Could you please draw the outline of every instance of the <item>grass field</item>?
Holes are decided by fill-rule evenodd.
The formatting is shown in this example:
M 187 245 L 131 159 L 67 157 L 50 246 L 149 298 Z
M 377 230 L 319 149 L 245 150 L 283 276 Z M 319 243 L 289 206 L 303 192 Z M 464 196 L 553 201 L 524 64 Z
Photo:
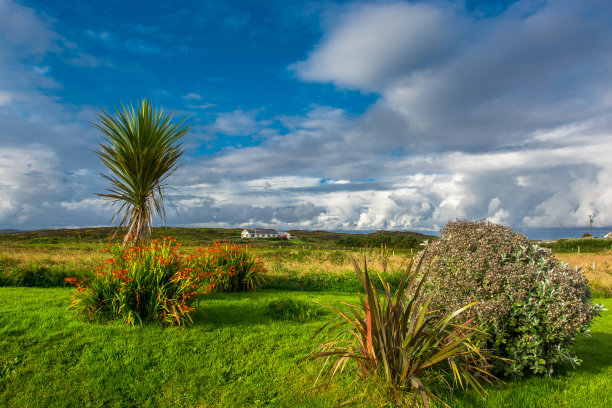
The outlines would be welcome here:
M 411 250 L 387 250 L 384 257 L 379 248 L 346 250 L 338 249 L 315 249 L 303 248 L 299 245 L 288 247 L 280 247 L 268 243 L 268 247 L 256 248 L 262 256 L 269 273 L 269 287 L 278 289 L 295 287 L 318 290 L 325 288 L 339 290 L 355 290 L 359 288 L 359 284 L 353 273 L 350 256 L 361 258 L 365 255 L 373 268 L 377 270 L 383 270 L 383 262 L 387 262 L 387 269 L 392 270 L 402 269 L 406 265 Z M 31 285 L 17 285 L 19 286 L 62 286 L 64 276 L 87 276 L 109 256 L 99 251 L 106 245 L 102 243 L 72 243 L 63 241 L 55 244 L 36 245 L 16 242 L 0 242 L 0 284 L 11 286 L 12 278 L 24 277 L 33 281 Z M 575 266 L 581 267 L 590 282 L 594 295 L 605 297 L 612 297 L 612 250 L 579 254 L 564 252 L 555 254 L 558 258 Z M 37 283 L 40 278 L 46 275 L 52 278 L 60 275 L 61 279 L 52 279 L 48 285 Z
M 63 276 L 87 275 L 108 256 L 98 251 L 106 244 L 96 238 L 94 229 L 89 239 L 56 238 L 51 240 L 47 235 L 0 241 L 0 285 L 21 282 L 22 286 L 52 286 L 48 287 L 0 287 L 0 407 L 231 407 L 258 406 L 283 407 L 332 407 L 354 395 L 366 394 L 352 405 L 367 407 L 389 406 L 385 392 L 375 380 L 352 385 L 352 377 L 344 375 L 327 390 L 311 390 L 318 369 L 302 360 L 318 343 L 310 337 L 332 315 L 312 303 L 332 304 L 336 301 L 356 302 L 359 284 L 353 272 L 350 256 L 367 257 L 370 269 L 397 271 L 405 267 L 410 250 L 386 250 L 379 248 L 344 250 L 330 245 L 266 243 L 258 248 L 269 272 L 265 288 L 257 293 L 208 295 L 196 311 L 193 326 L 167 329 L 157 325 L 126 327 L 119 324 L 86 324 L 69 307 L 73 288 L 54 287 L 63 284 Z M 560 366 L 552 378 L 527 378 L 521 381 L 488 386 L 488 398 L 483 402 L 472 390 L 451 395 L 441 394 L 450 407 L 468 408 L 521 407 L 577 407 L 602 408 L 612 406 L 612 312 L 606 310 L 594 323 L 590 336 L 580 335 L 574 348 L 583 362 L 576 370 Z M 561 260 L 583 268 L 595 293 L 606 298 L 596 299 L 609 309 L 612 304 L 612 251 L 595 251 L 581 254 L 566 252 L 556 253 Z M 280 321 L 268 315 L 268 307 L 281 298 L 307 302 L 315 312 L 297 320 L 285 315 Z M 202 236 L 213 237 L 215 232 L 205 231 Z M 387 277 L 392 283 L 395 275 L 389 271 Z
M 207 297 L 199 309 L 192 327 L 164 328 L 155 325 L 129 328 L 119 325 L 86 324 L 78 319 L 73 310 L 68 310 L 72 288 L 0 288 L 0 407 L 79 407 L 83 406 L 126 407 L 168 406 L 189 407 L 232 407 L 255 406 L 296 407 L 331 407 L 351 381 L 346 377 L 326 391 L 310 391 L 316 372 L 308 364 L 299 364 L 316 343 L 310 337 L 321 323 L 330 318 L 330 314 L 324 314 L 311 321 L 274 320 L 266 315 L 267 304 L 281 296 L 329 304 L 337 300 L 355 301 L 355 295 L 343 293 L 284 292 L 267 290 L 246 294 L 218 294 Z M 577 370 L 563 369 L 552 378 L 529 378 L 520 382 L 489 387 L 489 397 L 484 402 L 471 392 L 461 393 L 447 401 L 452 407 L 608 407 L 612 405 L 612 394 L 609 387 L 612 374 L 612 313 L 606 310 L 593 327 L 591 337 L 580 336 L 575 347 L 583 362 Z M 382 406 L 384 395 L 373 382 L 365 384 L 369 397 L 361 400 L 356 406 Z M 602 300 L 609 309 L 612 300 Z

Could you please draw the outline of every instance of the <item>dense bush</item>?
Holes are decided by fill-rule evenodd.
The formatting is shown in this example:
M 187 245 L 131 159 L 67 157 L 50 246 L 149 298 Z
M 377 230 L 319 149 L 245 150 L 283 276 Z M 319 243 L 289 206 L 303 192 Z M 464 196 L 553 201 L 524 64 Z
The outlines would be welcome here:
M 563 362 L 580 363 L 571 349 L 577 333 L 585 332 L 598 312 L 598 308 L 590 304 L 591 298 L 586 278 L 580 270 L 558 261 L 549 250 L 531 243 L 521 234 L 514 233 L 509 227 L 485 222 L 454 221 L 448 223 L 442 231 L 442 237 L 431 244 L 430 249 L 423 257 L 423 264 L 430 270 L 429 279 L 430 289 L 434 295 L 433 306 L 445 313 L 470 302 L 480 301 L 475 307 L 467 311 L 466 318 L 476 317 L 482 324 L 481 328 L 489 333 L 488 346 L 494 348 L 497 356 L 513 360 L 509 362 L 498 360 L 498 370 L 506 375 L 520 376 L 528 369 L 537 374 L 552 374 L 554 363 Z
M 114 257 L 101 266 L 92 279 L 65 278 L 78 288 L 73 297 L 72 304 L 89 320 L 105 320 L 122 319 L 128 324 L 141 323 L 145 321 L 157 321 L 171 325 L 180 325 L 191 321 L 190 313 L 198 295 L 210 289 L 201 285 L 201 277 L 191 266 L 191 260 L 178 250 L 181 244 L 175 244 L 173 239 L 165 238 L 160 242 L 154 240 L 149 244 L 139 247 L 129 247 L 124 249 L 117 245 L 110 246 L 109 250 Z
M 231 244 L 221 241 L 217 241 L 209 246 L 199 248 L 197 252 L 191 259 L 193 268 L 197 269 L 201 276 L 207 279 L 213 291 L 230 292 L 249 291 L 258 289 L 262 286 L 264 273 L 266 272 L 260 256 L 254 254 L 249 247 Z

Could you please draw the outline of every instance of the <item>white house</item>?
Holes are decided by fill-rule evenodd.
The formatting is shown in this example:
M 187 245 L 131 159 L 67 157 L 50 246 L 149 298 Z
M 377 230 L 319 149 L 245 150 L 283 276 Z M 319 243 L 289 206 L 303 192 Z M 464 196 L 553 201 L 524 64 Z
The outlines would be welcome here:
M 276 238 L 280 236 L 278 232 L 274 229 L 268 229 L 252 228 L 254 229 L 247 228 L 242 231 L 241 236 L 243 238 Z

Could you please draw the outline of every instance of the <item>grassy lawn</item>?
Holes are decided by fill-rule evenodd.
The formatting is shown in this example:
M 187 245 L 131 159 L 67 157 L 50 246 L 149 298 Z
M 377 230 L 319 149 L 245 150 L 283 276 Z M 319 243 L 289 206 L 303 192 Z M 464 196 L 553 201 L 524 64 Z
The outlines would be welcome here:
M 79 407 L 83 406 L 122 407 L 169 406 L 186 407 L 233 407 L 256 406 L 293 407 L 332 407 L 352 378 L 342 376 L 339 382 L 323 393 L 309 390 L 317 372 L 307 364 L 299 364 L 317 342 L 310 339 L 315 330 L 332 315 L 326 314 L 307 322 L 273 320 L 266 313 L 268 303 L 282 295 L 329 304 L 335 300 L 356 301 L 355 294 L 266 290 L 245 294 L 217 294 L 208 296 L 197 311 L 194 325 L 180 328 L 164 328 L 153 325 L 129 328 L 117 324 L 105 325 L 83 323 L 72 309 L 67 310 L 73 288 L 9 288 L 0 288 L 0 407 Z M 562 369 L 552 378 L 529 378 L 519 382 L 489 388 L 489 398 L 483 402 L 470 392 L 460 394 L 447 401 L 452 407 L 612 407 L 612 312 L 606 311 L 595 321 L 591 337 L 581 336 L 575 347 L 583 363 L 577 370 Z M 354 406 L 381 406 L 384 396 L 366 383 L 372 397 L 358 402 Z M 610 309 L 612 299 L 597 299 Z

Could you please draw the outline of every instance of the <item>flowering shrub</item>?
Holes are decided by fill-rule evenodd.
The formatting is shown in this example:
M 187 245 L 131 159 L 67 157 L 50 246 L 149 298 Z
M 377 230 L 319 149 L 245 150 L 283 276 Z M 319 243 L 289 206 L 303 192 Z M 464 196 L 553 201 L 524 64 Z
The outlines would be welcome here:
M 259 255 L 254 255 L 249 247 L 231 244 L 222 241 L 218 241 L 207 247 L 200 247 L 192 259 L 192 264 L 193 269 L 198 271 L 200 278 L 204 281 L 208 283 L 212 290 L 223 292 L 228 292 L 253 291 L 261 287 L 263 282 L 263 275 L 266 271 L 264 267 L 264 264 Z
M 490 334 L 487 346 L 493 348 L 496 354 L 511 361 L 497 360 L 498 370 L 506 375 L 520 376 L 527 368 L 536 374 L 552 374 L 554 364 L 563 361 L 575 364 L 580 362 L 572 351 L 572 346 L 577 334 L 587 330 L 598 311 L 598 307 L 592 306 L 587 280 L 581 271 L 557 260 L 550 251 L 533 244 L 523 235 L 515 233 L 508 227 L 484 222 L 455 221 L 448 223 L 442 231 L 442 237 L 431 244 L 428 252 L 423 255 L 423 266 L 431 271 L 429 275 L 429 287 L 434 296 L 434 308 L 439 308 L 442 313 L 447 313 L 465 304 L 478 301 L 477 305 L 466 312 L 465 318 L 477 318 L 483 330 Z
M 149 244 L 142 247 L 130 247 L 123 249 L 118 245 L 111 245 L 108 249 L 114 257 L 98 268 L 96 275 L 90 281 L 66 277 L 66 281 L 77 286 L 77 291 L 73 297 L 72 304 L 84 314 L 88 320 L 101 320 L 122 319 L 128 324 L 141 323 L 145 321 L 160 321 L 165 324 L 180 325 L 192 321 L 190 314 L 194 309 L 193 305 L 199 295 L 210 290 L 210 287 L 202 287 L 200 278 L 190 266 L 191 260 L 179 251 L 180 245 L 170 238 L 165 238 L 160 242 L 154 240 Z

